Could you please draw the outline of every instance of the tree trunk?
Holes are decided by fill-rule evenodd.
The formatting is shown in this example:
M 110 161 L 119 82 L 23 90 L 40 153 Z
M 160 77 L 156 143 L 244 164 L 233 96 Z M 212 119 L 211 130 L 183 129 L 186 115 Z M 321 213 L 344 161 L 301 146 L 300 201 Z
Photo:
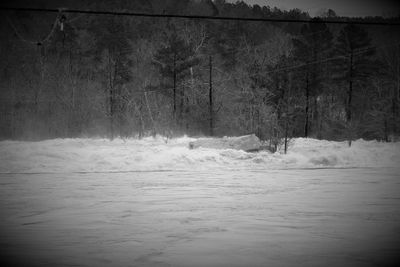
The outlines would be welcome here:
M 260 139 L 264 140 L 264 136 L 260 136 L 262 135 L 261 128 L 261 120 L 260 113 L 260 109 L 259 106 L 256 110 L 257 118 L 257 135 Z
M 174 54 L 173 65 L 173 117 L 176 123 L 176 84 L 177 80 L 176 67 L 176 54 Z
M 398 45 L 397 64 L 397 81 L 395 86 L 393 86 L 393 93 L 392 104 L 393 130 L 393 134 L 396 135 L 398 130 L 397 127 L 397 119 L 399 116 L 399 104 L 400 98 L 399 100 L 400 90 L 400 45 Z
M 321 119 L 321 115 L 319 110 L 318 97 L 316 94 L 314 97 L 314 102 L 315 116 L 314 123 L 315 127 L 314 127 L 317 140 L 318 139 L 322 138 L 321 137 L 320 125 Z
M 108 61 L 109 69 L 108 73 L 109 85 L 109 116 L 110 122 L 109 120 L 110 128 L 110 139 L 113 140 L 114 138 L 114 104 L 113 93 L 114 95 L 113 88 L 113 80 L 111 66 L 111 57 L 109 53 L 108 57 Z
M 308 72 L 307 70 L 306 79 L 306 99 L 305 116 L 305 120 L 304 137 L 307 138 L 308 138 L 309 120 L 309 87 L 309 83 Z
M 286 115 L 285 124 L 285 130 L 284 145 L 284 153 L 287 154 L 288 144 L 288 118 Z
M 384 119 L 384 140 L 385 142 L 389 142 L 388 133 L 388 122 L 386 116 Z
M 150 106 L 147 95 L 147 93 L 148 92 L 144 91 L 144 95 L 147 108 L 149 115 L 152 125 L 152 136 L 155 137 L 157 133 L 155 124 L 152 112 Z
M 213 136 L 214 134 L 214 118 L 213 109 L 214 111 L 213 104 L 213 96 L 212 77 L 212 56 L 210 56 L 209 59 L 209 118 L 209 126 L 210 136 Z
M 180 106 L 179 117 L 180 127 L 183 128 L 184 122 L 185 112 L 184 108 L 185 94 L 185 88 L 183 84 L 181 84 L 180 89 Z
M 289 112 L 290 98 L 292 82 L 291 76 L 289 73 L 289 76 L 288 81 L 289 79 L 288 86 L 288 91 L 286 94 L 286 111 L 285 124 L 285 128 L 284 147 L 284 153 L 287 154 L 288 146 L 288 139 L 289 139 L 288 135 L 289 131 Z
M 349 83 L 347 105 L 347 114 L 348 141 L 349 147 L 350 147 L 352 143 L 353 134 L 354 128 L 353 130 L 352 117 L 352 107 L 353 87 L 353 51 L 352 49 L 350 54 L 349 71 Z
M 187 95 L 185 98 L 186 107 L 185 108 L 185 112 L 186 116 L 185 114 L 186 119 L 185 120 L 185 124 L 186 132 L 188 133 L 190 128 L 189 121 L 190 108 L 189 98 Z
M 353 51 L 351 50 L 350 58 L 349 71 L 349 86 L 348 91 L 347 110 L 347 120 L 349 123 L 352 119 L 352 106 L 353 88 Z

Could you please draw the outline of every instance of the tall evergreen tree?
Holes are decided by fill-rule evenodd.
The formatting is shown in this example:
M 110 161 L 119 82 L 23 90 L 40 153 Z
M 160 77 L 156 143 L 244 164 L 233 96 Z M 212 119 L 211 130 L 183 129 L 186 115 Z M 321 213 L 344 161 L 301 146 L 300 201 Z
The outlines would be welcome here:
M 107 114 L 109 118 L 109 128 L 111 140 L 115 135 L 117 129 L 119 131 L 119 135 L 123 135 L 125 122 L 124 113 L 127 101 L 125 97 L 124 87 L 132 78 L 130 68 L 133 63 L 127 52 L 131 49 L 128 25 L 126 22 L 111 17 L 110 19 L 102 21 L 97 21 L 93 30 L 96 34 L 97 40 L 95 49 L 97 53 L 98 67 L 98 73 L 102 79 L 104 87 L 108 93 L 108 110 Z M 101 32 L 100 32 L 96 29 L 101 29 Z
M 305 65 L 300 71 L 302 82 L 304 89 L 305 102 L 304 113 L 304 136 L 309 137 L 310 125 L 311 101 L 314 100 L 313 110 L 312 110 L 316 132 L 320 134 L 321 122 L 321 117 L 318 113 L 319 108 L 317 101 L 323 90 L 324 81 L 326 77 L 326 65 L 324 61 L 329 55 L 332 45 L 333 38 L 330 30 L 326 24 L 320 23 L 312 23 L 308 24 L 304 24 L 298 37 L 293 39 L 294 51 L 294 56 L 296 60 Z
M 367 88 L 367 81 L 373 71 L 374 63 L 372 56 L 374 55 L 375 51 L 371 45 L 371 40 L 368 35 L 367 31 L 362 28 L 348 23 L 340 32 L 337 38 L 335 48 L 335 54 L 338 58 L 333 65 L 336 81 L 342 84 L 342 87 L 346 89 L 342 96 L 345 103 L 345 110 L 348 133 L 349 145 L 351 145 L 351 141 L 357 129 L 356 125 L 357 123 L 355 116 L 357 111 L 362 111 L 362 104 L 360 95 L 365 94 L 365 92 L 362 92 L 362 88 Z
M 153 62 L 157 67 L 162 77 L 163 83 L 162 81 L 160 91 L 173 99 L 173 116 L 178 124 L 182 123 L 184 110 L 185 92 L 185 80 L 188 76 L 190 72 L 190 68 L 198 64 L 199 60 L 196 55 L 190 44 L 188 44 L 174 31 L 168 39 L 164 47 L 161 47 L 155 54 Z

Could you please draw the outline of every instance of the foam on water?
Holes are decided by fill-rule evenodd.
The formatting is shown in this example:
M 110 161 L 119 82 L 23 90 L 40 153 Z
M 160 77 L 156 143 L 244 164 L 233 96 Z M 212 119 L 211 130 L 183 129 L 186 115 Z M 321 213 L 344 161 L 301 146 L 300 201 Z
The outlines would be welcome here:
M 34 172 L 94 172 L 127 171 L 170 170 L 207 170 L 211 168 L 220 169 L 258 169 L 352 167 L 398 167 L 400 162 L 400 143 L 386 143 L 374 141 L 356 140 L 350 148 L 346 142 L 339 142 L 301 138 L 293 139 L 286 155 L 280 151 L 273 153 L 265 151 L 250 153 L 241 150 L 205 148 L 189 149 L 189 142 L 197 139 L 184 136 L 184 137 L 168 140 L 160 135 L 154 138 L 148 137 L 140 140 L 134 139 L 116 139 L 112 141 L 105 139 L 56 139 L 37 142 L 5 141 L 0 142 L 0 172 L 6 173 L 17 172 L 29 173 Z

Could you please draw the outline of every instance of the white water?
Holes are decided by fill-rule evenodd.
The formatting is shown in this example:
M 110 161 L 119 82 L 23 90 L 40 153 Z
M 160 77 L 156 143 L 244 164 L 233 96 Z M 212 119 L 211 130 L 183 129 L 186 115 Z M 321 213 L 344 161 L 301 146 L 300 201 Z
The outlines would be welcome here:
M 400 165 L 400 142 L 394 143 L 387 143 L 360 140 L 353 142 L 352 147 L 348 147 L 347 142 L 336 142 L 320 140 L 299 138 L 294 140 L 289 148 L 289 153 L 285 155 L 279 152 L 273 154 L 268 152 L 248 153 L 240 150 L 224 149 L 201 148 L 189 150 L 189 142 L 196 139 L 186 137 L 170 140 L 166 143 L 163 137 L 139 139 L 134 139 L 109 141 L 105 139 L 59 139 L 36 142 L 29 142 L 7 141 L 0 142 L 0 173 L 40 173 L 47 172 L 58 173 L 81 172 L 105 172 L 169 170 L 198 170 L 221 169 L 225 170 L 240 169 L 256 169 L 267 170 L 271 169 L 337 167 L 391 167 Z
M 37 142 L 0 141 L 0 263 L 28 266 L 385 266 L 394 262 L 400 254 L 400 167 L 399 161 L 400 143 L 383 143 L 358 140 L 349 148 L 345 142 L 332 142 L 309 139 L 295 139 L 288 154 L 263 152 L 251 153 L 236 150 L 200 149 L 189 150 L 188 143 L 194 139 L 186 137 L 167 141 L 160 137 L 140 140 L 60 139 Z

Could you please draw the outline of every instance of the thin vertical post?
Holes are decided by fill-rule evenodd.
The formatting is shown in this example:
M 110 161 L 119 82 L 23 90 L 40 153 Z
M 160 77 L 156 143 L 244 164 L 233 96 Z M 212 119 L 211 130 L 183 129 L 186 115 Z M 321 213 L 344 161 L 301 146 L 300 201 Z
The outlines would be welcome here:
M 210 136 L 213 136 L 214 134 L 214 129 L 213 106 L 213 96 L 212 77 L 212 57 L 210 54 L 209 59 L 209 118 L 209 126 Z
M 353 130 L 352 115 L 352 107 L 353 87 L 353 49 L 351 49 L 350 56 L 349 75 L 349 87 L 348 92 L 347 113 L 347 117 L 348 135 L 348 143 L 349 147 L 351 147 L 353 135 L 354 128 Z
M 176 119 L 176 82 L 177 78 L 176 71 L 176 53 L 174 54 L 173 63 L 173 115 L 175 121 Z

